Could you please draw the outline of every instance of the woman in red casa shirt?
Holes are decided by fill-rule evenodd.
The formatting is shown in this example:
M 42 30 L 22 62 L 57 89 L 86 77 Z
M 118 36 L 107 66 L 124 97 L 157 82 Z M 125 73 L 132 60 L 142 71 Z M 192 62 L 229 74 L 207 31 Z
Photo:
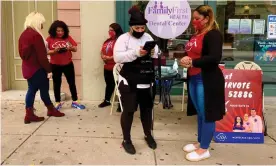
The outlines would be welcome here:
M 26 96 L 26 113 L 24 121 L 25 124 L 35 122 L 43 121 L 45 117 L 39 117 L 34 114 L 34 107 L 33 107 L 36 94 L 39 89 L 41 98 L 48 110 L 47 115 L 50 116 L 60 117 L 66 115 L 56 110 L 56 109 L 53 105 L 50 99 L 49 92 L 49 79 L 52 74 L 51 66 L 49 63 L 47 58 L 46 43 L 43 36 L 41 32 L 45 20 L 44 16 L 40 13 L 36 12 L 31 12 L 26 18 L 24 26 L 25 29 L 20 36 L 18 44 L 19 46 L 19 53 L 22 60 L 22 69 L 23 77 L 27 80 L 28 86 L 28 90 Z
M 101 108 L 105 107 L 110 105 L 110 101 L 112 94 L 114 90 L 115 84 L 113 74 L 113 68 L 115 64 L 113 57 L 113 49 L 116 41 L 119 36 L 124 33 L 123 32 L 122 29 L 120 25 L 116 23 L 112 23 L 109 27 L 109 37 L 103 44 L 101 51 L 101 57 L 105 64 L 104 67 L 104 76 L 106 84 L 105 94 L 105 98 L 104 101 L 98 106 Z M 119 104 L 117 111 L 120 112 L 120 106 Z
M 183 150 L 190 153 L 186 154 L 186 159 L 190 161 L 198 161 L 211 157 L 208 149 L 215 131 L 215 122 L 222 119 L 225 114 L 225 108 L 224 85 L 225 83 L 223 74 L 219 66 L 222 55 L 222 51 L 223 39 L 218 26 L 215 20 L 215 16 L 211 7 L 206 5 L 198 6 L 193 13 L 193 27 L 195 28 L 196 32 L 187 44 L 185 48 L 187 55 L 181 61 L 181 65 L 188 68 L 188 105 L 187 112 L 189 116 L 197 114 L 198 116 L 198 139 L 196 143 L 184 146 Z
M 52 66 L 54 93 L 56 101 L 56 107 L 59 111 L 62 107 L 60 92 L 62 80 L 62 74 L 64 74 L 68 82 L 73 101 L 71 106 L 74 108 L 81 109 L 85 109 L 85 106 L 80 104 L 78 101 L 77 91 L 75 81 L 75 74 L 74 65 L 72 61 L 72 52 L 76 52 L 77 50 L 77 44 L 69 34 L 69 30 L 67 25 L 62 21 L 58 20 L 57 20 L 52 23 L 52 24 L 48 32 L 50 36 L 47 38 L 48 46 L 49 50 L 48 53 L 51 57 L 50 62 Z

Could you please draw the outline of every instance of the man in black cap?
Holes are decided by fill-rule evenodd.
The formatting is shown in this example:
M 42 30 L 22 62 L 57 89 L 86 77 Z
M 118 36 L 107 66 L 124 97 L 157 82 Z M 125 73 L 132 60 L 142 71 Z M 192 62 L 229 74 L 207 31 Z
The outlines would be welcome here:
M 130 27 L 130 31 L 120 36 L 117 40 L 114 49 L 114 59 L 116 63 L 120 63 L 124 64 L 120 73 L 119 78 L 119 90 L 121 95 L 121 99 L 123 110 L 121 117 L 121 125 L 123 133 L 123 139 L 122 145 L 127 153 L 131 154 L 135 154 L 136 152 L 135 148 L 132 143 L 130 133 L 133 120 L 134 113 L 137 109 L 139 104 L 141 120 L 145 136 L 145 140 L 150 148 L 156 149 L 157 145 L 151 133 L 152 121 L 153 98 L 152 89 L 152 85 L 154 81 L 154 70 L 153 65 L 152 58 L 157 58 L 158 47 L 156 45 L 153 50 L 149 52 L 143 49 L 144 44 L 148 41 L 153 41 L 153 38 L 149 34 L 145 33 L 146 25 L 147 21 L 144 17 L 143 13 L 141 13 L 139 9 L 133 6 L 129 11 L 130 16 L 131 15 L 129 23 Z

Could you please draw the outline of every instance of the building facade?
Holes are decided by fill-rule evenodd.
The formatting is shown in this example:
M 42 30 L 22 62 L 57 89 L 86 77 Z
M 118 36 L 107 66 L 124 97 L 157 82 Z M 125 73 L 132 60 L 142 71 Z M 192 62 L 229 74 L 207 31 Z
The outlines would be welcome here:
M 83 100 L 88 100 L 99 101 L 103 99 L 105 85 L 103 75 L 103 63 L 100 57 L 100 49 L 103 42 L 108 36 L 108 27 L 111 23 L 116 22 L 120 24 L 125 32 L 129 30 L 128 21 L 128 9 L 138 1 L 42 1 L 28 0 L 30 1 L 1 1 L 1 69 L 2 91 L 9 90 L 27 90 L 27 82 L 23 78 L 21 72 L 21 61 L 18 52 L 18 39 L 23 29 L 25 18 L 30 12 L 35 10 L 42 13 L 46 17 L 43 33 L 46 38 L 49 26 L 53 21 L 57 19 L 65 21 L 69 26 L 71 36 L 78 42 L 78 52 L 73 54 L 73 59 L 75 66 L 77 87 L 79 95 Z M 213 7 L 221 30 L 224 36 L 224 55 L 228 54 L 224 60 L 228 68 L 233 68 L 238 62 L 246 60 L 254 61 L 254 55 L 255 51 L 254 44 L 254 40 L 265 40 L 267 32 L 265 27 L 264 34 L 257 35 L 251 34 L 242 35 L 238 34 L 229 34 L 228 29 L 229 19 L 262 19 L 267 23 L 268 15 L 276 15 L 276 4 L 273 0 L 261 1 L 250 1 L 246 0 L 242 1 L 213 1 L 205 0 L 195 1 L 191 0 L 189 2 L 192 9 L 202 4 L 207 4 Z M 263 62 L 259 61 L 255 63 L 258 63 L 264 71 L 264 74 L 276 82 L 276 64 L 274 61 L 270 62 Z M 265 96 L 276 96 L 276 84 L 267 84 L 265 87 Z M 191 28 L 182 34 L 183 38 L 173 39 L 175 41 L 186 41 L 185 37 L 192 34 Z M 67 83 L 63 78 L 62 91 L 70 96 Z M 174 87 L 173 94 L 182 94 L 181 86 L 179 87 Z M 179 43 L 177 49 L 183 49 Z M 169 50 L 169 52 L 180 51 L 178 50 Z M 245 43 L 244 46 L 240 43 Z
M 116 1 L 90 1 L 92 2 L 86 1 L 82 2 L 78 1 L 1 1 L 1 35 L 1 42 L 2 46 L 1 53 L 1 69 L 2 91 L 9 90 L 27 90 L 27 81 L 22 77 L 21 68 L 21 61 L 18 52 L 18 39 L 23 29 L 25 18 L 30 12 L 35 11 L 41 12 L 45 16 L 46 22 L 44 26 L 43 33 L 45 37 L 48 35 L 47 31 L 52 22 L 57 19 L 62 20 L 68 24 L 70 31 L 70 35 L 75 39 L 78 44 L 78 52 L 73 54 L 73 59 L 75 67 L 76 81 L 78 92 L 80 97 L 85 100 L 102 100 L 104 93 L 103 64 L 100 58 L 100 51 L 102 43 L 108 36 L 108 26 L 115 21 L 116 15 L 115 9 Z M 69 95 L 70 95 L 68 86 L 65 78 L 63 78 L 62 91 Z

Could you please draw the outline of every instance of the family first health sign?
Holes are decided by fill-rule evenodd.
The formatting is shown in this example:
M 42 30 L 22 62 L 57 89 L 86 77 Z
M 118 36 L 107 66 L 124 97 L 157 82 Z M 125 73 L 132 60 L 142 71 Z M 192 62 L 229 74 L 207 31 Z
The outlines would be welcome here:
M 147 26 L 150 31 L 156 36 L 165 39 L 169 39 L 174 38 L 182 34 L 188 27 L 190 23 L 191 19 L 191 9 L 189 3 L 185 0 L 173 1 L 163 0 L 165 1 L 157 0 L 150 0 L 145 10 L 145 17 L 148 21 Z

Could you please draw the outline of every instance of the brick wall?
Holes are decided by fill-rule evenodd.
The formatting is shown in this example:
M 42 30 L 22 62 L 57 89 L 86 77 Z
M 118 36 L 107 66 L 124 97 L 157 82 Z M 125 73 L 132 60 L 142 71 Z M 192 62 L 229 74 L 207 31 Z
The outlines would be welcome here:
M 78 1 L 57 1 L 57 16 L 58 20 L 62 20 L 63 21 L 69 26 L 70 34 L 74 40 L 78 43 L 78 51 L 75 53 L 73 53 L 73 60 L 75 68 L 76 82 L 78 93 L 79 98 L 83 97 L 82 96 L 82 82 L 81 61 L 81 32 L 80 27 L 81 29 L 80 20 L 80 2 Z M 71 96 L 69 89 L 69 87 L 65 78 L 64 76 L 62 80 L 63 81 L 62 86 L 62 92 L 64 92 L 69 96 Z

